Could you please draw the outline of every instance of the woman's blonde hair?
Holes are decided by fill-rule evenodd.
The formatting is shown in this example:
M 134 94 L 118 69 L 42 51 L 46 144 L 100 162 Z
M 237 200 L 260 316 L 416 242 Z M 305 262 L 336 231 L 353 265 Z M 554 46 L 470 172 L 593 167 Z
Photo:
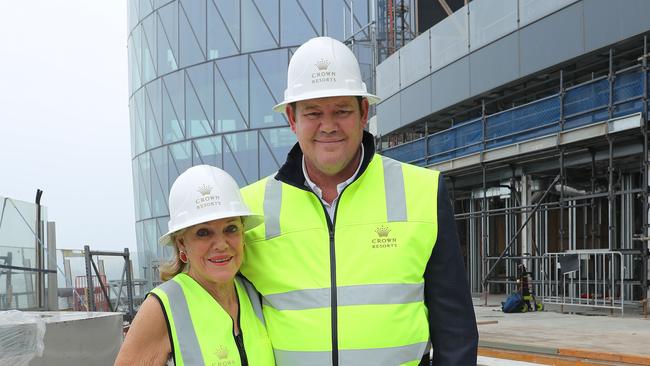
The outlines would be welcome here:
M 166 281 L 172 278 L 178 274 L 183 272 L 187 269 L 188 264 L 181 261 L 179 255 L 178 239 L 183 236 L 183 235 L 187 229 L 182 229 L 172 234 L 171 235 L 171 240 L 173 244 L 175 252 L 173 256 L 170 261 L 164 263 L 159 267 L 159 271 L 160 277 L 162 281 Z

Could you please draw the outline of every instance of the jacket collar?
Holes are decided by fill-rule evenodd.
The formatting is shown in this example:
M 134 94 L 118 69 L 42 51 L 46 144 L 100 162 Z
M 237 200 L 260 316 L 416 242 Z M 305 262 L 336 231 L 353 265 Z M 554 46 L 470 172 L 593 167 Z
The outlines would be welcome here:
M 287 155 L 287 159 L 286 161 L 275 176 L 275 179 L 302 189 L 308 189 L 304 184 L 305 180 L 302 168 L 302 161 L 303 153 L 300 148 L 299 143 L 296 143 Z M 364 147 L 364 158 L 361 164 L 359 171 L 355 180 L 364 173 L 366 169 L 373 157 L 375 152 L 374 136 L 367 131 L 363 131 L 362 143 Z

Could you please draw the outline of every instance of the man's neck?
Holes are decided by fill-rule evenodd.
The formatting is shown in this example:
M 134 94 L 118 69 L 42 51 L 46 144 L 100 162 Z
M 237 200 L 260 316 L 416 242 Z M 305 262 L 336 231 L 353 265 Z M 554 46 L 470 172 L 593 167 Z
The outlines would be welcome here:
M 338 173 L 331 175 L 326 174 L 313 167 L 306 159 L 305 165 L 309 179 L 321 189 L 322 193 L 322 198 L 327 202 L 331 204 L 338 195 L 337 186 L 341 183 L 351 178 L 356 171 L 360 163 L 361 155 L 361 149 L 359 148 L 355 156 L 345 168 Z

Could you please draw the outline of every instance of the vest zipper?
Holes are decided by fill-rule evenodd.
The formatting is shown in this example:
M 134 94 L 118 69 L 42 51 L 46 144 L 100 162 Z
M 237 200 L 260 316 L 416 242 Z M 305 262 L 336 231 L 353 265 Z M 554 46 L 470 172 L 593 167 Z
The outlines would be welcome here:
M 337 198 L 338 201 L 334 212 L 333 223 L 326 208 L 317 194 L 307 187 L 280 180 L 281 182 L 312 193 L 319 201 L 323 210 L 328 228 L 329 234 L 330 256 L 330 268 L 331 290 L 331 320 L 332 342 L 332 366 L 338 366 L 338 327 L 337 304 L 336 262 L 335 249 L 335 229 L 336 217 L 341 199 L 342 195 L 349 186 L 355 183 L 358 178 L 357 176 L 354 181 L 347 185 L 340 193 Z

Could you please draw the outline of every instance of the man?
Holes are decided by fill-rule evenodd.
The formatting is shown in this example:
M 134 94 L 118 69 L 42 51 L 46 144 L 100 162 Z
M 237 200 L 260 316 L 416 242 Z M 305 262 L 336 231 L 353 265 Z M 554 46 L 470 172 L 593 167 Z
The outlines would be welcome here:
M 263 310 L 278 365 L 430 365 L 428 342 L 433 344 L 433 365 L 475 365 L 478 338 L 474 313 L 457 236 L 451 203 L 439 172 L 404 164 L 376 154 L 372 135 L 366 132 L 369 105 L 380 99 L 368 93 L 361 77 L 357 60 L 345 45 L 331 38 L 320 37 L 309 40 L 297 50 L 290 61 L 285 100 L 274 109 L 285 113 L 298 141 L 288 155 L 287 160 L 275 176 L 268 177 L 243 189 L 245 199 L 253 211 L 264 212 L 266 222 L 246 234 L 246 260 L 241 270 L 263 295 Z

